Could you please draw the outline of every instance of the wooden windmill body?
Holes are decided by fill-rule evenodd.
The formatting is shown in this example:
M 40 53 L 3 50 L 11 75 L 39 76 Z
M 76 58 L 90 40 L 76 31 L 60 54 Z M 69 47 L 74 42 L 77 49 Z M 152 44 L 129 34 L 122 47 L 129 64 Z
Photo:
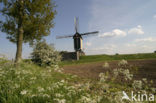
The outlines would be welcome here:
M 96 34 L 99 32 L 97 31 L 93 32 L 81 33 L 82 34 L 78 33 L 78 18 L 76 18 L 74 19 L 75 25 L 75 29 L 76 33 L 73 35 L 58 36 L 57 35 L 56 39 L 60 39 L 65 38 L 73 37 L 74 44 L 74 48 L 76 55 L 76 59 L 79 60 L 80 52 L 82 52 L 83 46 L 83 40 L 82 36 L 84 36 L 92 34 Z

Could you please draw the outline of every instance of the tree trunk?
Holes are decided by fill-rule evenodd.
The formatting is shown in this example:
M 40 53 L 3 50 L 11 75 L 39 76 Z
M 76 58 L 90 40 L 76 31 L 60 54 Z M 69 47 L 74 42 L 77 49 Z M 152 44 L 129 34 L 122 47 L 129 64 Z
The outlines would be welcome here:
M 21 26 L 17 29 L 19 29 L 18 32 L 17 45 L 16 57 L 15 62 L 17 65 L 22 59 L 22 51 L 23 37 L 23 27 Z
M 22 51 L 23 37 L 24 33 L 23 35 L 24 32 L 23 27 L 23 17 L 24 13 L 23 10 L 24 12 L 23 5 L 23 0 L 18 0 L 18 6 L 17 4 L 18 7 L 19 16 L 18 14 L 19 17 L 18 20 L 19 20 L 18 22 L 18 26 L 17 41 L 17 48 L 16 55 L 15 64 L 19 64 L 17 63 L 21 62 L 22 58 Z

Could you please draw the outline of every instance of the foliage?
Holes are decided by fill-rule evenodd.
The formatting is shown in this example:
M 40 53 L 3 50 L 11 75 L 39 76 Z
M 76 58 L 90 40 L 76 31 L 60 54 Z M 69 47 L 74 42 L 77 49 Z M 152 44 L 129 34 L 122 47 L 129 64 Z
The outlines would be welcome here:
M 0 61 L 1 66 L 0 67 L 0 102 L 3 103 L 48 103 L 82 103 L 102 103 L 106 100 L 109 101 L 109 100 L 105 98 L 105 97 L 95 92 L 96 93 L 91 93 L 91 91 L 90 87 L 92 87 L 92 84 L 88 83 L 83 83 L 73 84 L 74 79 L 78 78 L 72 75 L 66 75 L 62 73 L 57 72 L 54 68 L 50 68 L 44 69 L 32 63 L 30 64 L 24 63 L 24 62 L 19 65 L 16 69 L 12 64 L 8 65 L 9 61 L 8 60 L 7 64 L 5 63 L 2 64 Z
M 127 93 L 129 92 L 130 94 L 133 90 L 133 92 L 144 93 L 142 94 L 152 93 L 154 95 L 156 92 L 156 88 L 153 88 L 152 82 L 147 81 L 146 77 L 139 80 L 135 80 L 135 78 L 133 78 L 133 74 L 129 71 L 128 62 L 125 60 L 120 60 L 118 64 L 119 68 L 113 70 L 113 74 L 112 76 L 112 71 L 108 71 L 104 73 L 100 73 L 99 76 L 99 83 L 101 86 L 101 90 L 105 91 L 105 96 L 112 102 L 114 102 L 115 99 L 115 103 L 134 103 L 133 101 L 127 100 L 122 100 L 123 94 L 121 91 L 123 91 Z M 118 81 L 121 79 L 126 80 L 124 81 Z M 145 103 L 147 102 L 143 102 L 141 103 Z M 127 69 L 125 68 L 128 67 Z M 131 65 L 130 67 L 132 67 Z M 153 101 L 152 103 L 154 103 Z M 127 81 L 129 82 L 126 82 Z M 120 85 L 117 85 L 118 84 Z
M 61 60 L 61 56 L 60 56 L 59 52 L 56 51 L 53 45 L 49 45 L 44 41 L 40 41 L 39 43 L 38 41 L 34 47 L 33 51 L 31 55 L 32 55 L 32 61 L 37 64 L 41 66 L 51 66 L 56 64 Z
M 43 36 L 47 36 L 50 32 L 50 28 L 54 26 L 53 20 L 56 13 L 55 9 L 55 5 L 53 1 L 49 0 L 23 0 L 21 3 L 21 0 L 3 0 L 0 2 L 4 4 L 3 5 L 1 11 L 1 12 L 5 18 L 5 19 L 1 21 L 1 31 L 6 33 L 7 34 L 7 38 L 12 42 L 17 43 L 19 24 L 21 18 L 24 36 L 23 38 L 24 42 L 34 43 L 32 42 L 35 40 L 40 40 Z M 23 14 L 20 14 L 21 13 Z
M 52 1 L 53 0 L 1 0 L 0 2 L 2 7 L 0 9 L 0 15 L 1 13 L 4 17 L 0 22 L 0 29 L 1 31 L 6 33 L 7 35 L 7 40 L 8 38 L 11 42 L 16 43 L 17 47 L 15 62 L 17 66 L 22 60 L 22 44 L 24 43 L 28 43 L 32 45 L 36 40 L 40 40 L 44 37 L 42 36 L 46 36 L 50 34 L 50 30 L 54 25 L 53 21 L 55 14 L 55 9 L 54 11 L 55 5 Z
M 48 69 L 45 69 L 39 66 L 35 65 L 31 62 L 27 63 L 24 62 L 20 64 L 18 68 L 15 68 L 10 61 L 8 61 L 4 62 L 0 61 L 0 102 L 3 103 L 57 103 L 132 103 L 130 102 L 125 102 L 121 100 L 122 96 L 123 96 L 122 92 L 123 90 L 127 93 L 132 92 L 130 91 L 134 88 L 132 86 L 120 84 L 110 80 L 108 82 L 107 80 L 109 76 L 112 76 L 107 73 L 100 73 L 100 78 L 104 78 L 104 81 L 101 79 L 97 81 L 93 81 L 89 79 L 83 79 L 73 75 L 69 75 L 61 73 L 60 72 L 61 69 L 56 65 L 52 67 L 45 67 Z M 143 83 L 149 84 L 145 78 L 144 79 L 143 77 L 142 82 Z M 148 93 L 148 89 L 143 87 L 145 84 L 142 85 L 142 90 L 146 90 Z M 151 88 L 152 93 L 155 93 L 156 88 Z

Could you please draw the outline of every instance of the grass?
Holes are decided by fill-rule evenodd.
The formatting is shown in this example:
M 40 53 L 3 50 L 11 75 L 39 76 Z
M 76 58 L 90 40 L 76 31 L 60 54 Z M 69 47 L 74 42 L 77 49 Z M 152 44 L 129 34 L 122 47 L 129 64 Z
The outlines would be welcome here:
M 59 66 L 60 64 L 61 66 L 64 65 L 69 65 L 76 64 L 87 63 L 94 62 L 107 61 L 120 60 L 124 59 L 127 60 L 131 60 L 146 59 L 156 59 L 156 53 L 141 53 L 137 54 L 127 54 L 113 55 L 95 55 L 81 56 L 79 61 L 64 61 L 60 62 Z
M 76 76 L 72 75 L 65 74 L 60 71 L 61 70 L 56 64 L 54 67 L 50 67 L 44 68 L 45 67 L 40 67 L 28 61 L 29 63 L 25 62 L 21 63 L 16 69 L 13 64 L 13 63 L 7 60 L 0 59 L 0 103 L 117 103 L 121 102 L 122 92 L 120 91 L 125 90 L 123 91 L 129 92 L 133 89 L 132 86 L 127 85 L 126 82 L 118 83 L 115 81 L 105 80 L 105 75 L 104 75 L 98 80 L 97 81 L 89 79 L 83 79 Z M 110 77 L 112 76 L 110 75 L 106 75 Z
M 13 64 L 13 63 L 7 60 L 0 59 L 0 103 L 83 103 L 83 102 L 84 101 L 88 101 L 84 103 L 89 103 L 93 100 L 97 101 L 97 98 L 96 93 L 92 93 L 88 90 L 86 90 L 87 86 L 85 83 L 88 80 L 81 80 L 77 77 L 73 75 L 69 75 L 65 74 L 60 71 L 61 69 L 57 66 L 44 68 L 36 65 L 32 63 L 28 63 L 24 62 L 20 64 L 16 69 Z M 100 100 L 99 103 L 102 103 L 102 100 Z M 103 100 L 105 99 L 106 100 L 103 96 L 102 98 Z

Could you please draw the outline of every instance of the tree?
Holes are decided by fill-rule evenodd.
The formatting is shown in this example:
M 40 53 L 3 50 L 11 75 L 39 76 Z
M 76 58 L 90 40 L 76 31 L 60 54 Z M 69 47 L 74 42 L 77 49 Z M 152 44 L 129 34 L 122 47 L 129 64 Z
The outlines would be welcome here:
M 22 44 L 25 43 L 33 44 L 35 40 L 41 40 L 43 36 L 48 36 L 50 33 L 50 27 L 51 29 L 54 25 L 53 20 L 55 16 L 56 13 L 55 8 L 56 7 L 54 2 L 51 0 L 0 0 L 1 4 L 2 2 L 2 7 L 1 12 L 5 18 L 5 20 L 1 20 L 1 25 L 0 27 L 2 32 L 5 32 L 7 35 L 7 40 L 8 38 L 11 42 L 16 43 L 17 47 L 16 55 L 15 59 L 15 63 L 19 63 L 21 61 L 22 57 Z

